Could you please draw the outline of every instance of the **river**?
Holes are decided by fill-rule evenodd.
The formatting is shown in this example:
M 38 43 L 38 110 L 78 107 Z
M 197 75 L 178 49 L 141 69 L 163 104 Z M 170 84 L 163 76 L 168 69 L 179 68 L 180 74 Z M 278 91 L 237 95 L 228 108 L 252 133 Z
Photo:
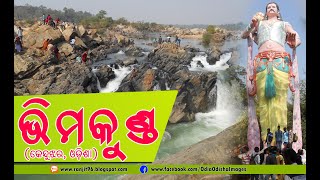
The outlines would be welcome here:
M 202 46 L 199 40 L 193 39 L 182 39 L 181 46 L 189 45 L 200 49 L 200 52 L 194 57 L 189 70 L 201 73 L 208 71 L 218 71 L 218 79 L 216 84 L 217 94 L 216 107 L 205 113 L 197 113 L 195 116 L 195 121 L 190 123 L 181 123 L 168 125 L 165 132 L 155 160 L 161 159 L 179 151 L 216 134 L 227 128 L 235 123 L 240 114 L 243 110 L 241 96 L 239 90 L 239 85 L 236 81 L 229 83 L 225 83 L 224 78 L 224 72 L 230 66 L 226 63 L 230 58 L 232 54 L 230 53 L 223 54 L 218 62 L 212 66 L 205 62 L 207 56 L 204 52 L 208 49 Z M 119 69 L 114 69 L 116 76 L 116 78 L 107 83 L 107 87 L 103 88 L 100 87 L 100 93 L 106 93 L 115 92 L 118 88 L 121 82 L 130 72 L 132 68 L 130 67 L 123 67 Z M 82 180 L 87 179 L 102 180 L 117 179 L 121 176 L 113 175 L 67 175 L 67 180 Z M 15 179 L 20 180 L 31 180 L 44 179 L 48 180 L 55 179 L 66 179 L 66 175 L 15 175 Z M 125 58 L 124 52 L 122 51 L 109 55 L 107 60 L 101 61 L 92 66 L 97 66 L 103 64 L 109 64 L 119 59 Z M 146 56 L 153 47 L 145 45 L 153 39 L 153 37 L 143 40 L 139 39 L 135 39 L 135 45 L 144 49 Z M 225 49 L 235 46 L 238 42 L 229 42 L 225 45 Z M 204 67 L 200 68 L 196 66 L 196 61 L 201 61 Z M 141 57 L 138 61 L 143 61 L 145 57 Z M 242 62 L 240 59 L 240 65 Z

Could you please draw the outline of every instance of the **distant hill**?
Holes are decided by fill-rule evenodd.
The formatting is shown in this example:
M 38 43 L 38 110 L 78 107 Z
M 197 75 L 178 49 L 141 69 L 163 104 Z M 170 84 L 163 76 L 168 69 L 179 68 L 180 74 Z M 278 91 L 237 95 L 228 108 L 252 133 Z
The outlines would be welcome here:
M 54 19 L 58 18 L 64 21 L 79 23 L 82 19 L 93 17 L 94 15 L 88 12 L 78 11 L 73 10 L 75 9 L 69 8 L 64 7 L 63 11 L 51 9 L 44 6 L 32 6 L 27 4 L 27 5 L 22 6 L 18 6 L 14 5 L 14 18 L 20 20 L 22 19 L 27 20 L 36 20 L 34 19 L 40 20 L 43 14 L 45 14 L 45 18 L 49 13 Z
M 36 20 L 40 20 L 43 14 L 45 14 L 45 18 L 49 13 L 53 19 L 55 19 L 59 17 L 62 21 L 65 21 L 78 23 L 82 20 L 94 17 L 95 15 L 85 11 L 86 12 L 80 11 L 75 11 L 74 9 L 65 7 L 62 11 L 49 8 L 42 6 L 36 7 L 38 6 L 33 6 L 26 4 L 27 5 L 20 6 L 14 5 L 14 18 L 20 20 L 22 19 L 32 21 Z M 233 24 L 229 24 L 215 25 L 216 27 L 220 27 L 224 29 L 232 31 L 241 30 L 245 29 L 246 25 L 244 23 L 240 22 L 240 23 Z M 201 28 L 205 29 L 210 25 L 206 24 L 199 24 L 185 25 L 173 24 L 170 26 L 173 26 L 183 28 Z
M 246 24 L 245 24 L 241 22 L 233 24 L 228 24 L 216 25 L 214 26 L 218 27 L 228 30 L 233 31 L 242 30 L 246 28 Z M 187 25 L 173 24 L 172 26 L 183 28 L 201 28 L 205 29 L 210 25 L 206 24 L 197 24 Z

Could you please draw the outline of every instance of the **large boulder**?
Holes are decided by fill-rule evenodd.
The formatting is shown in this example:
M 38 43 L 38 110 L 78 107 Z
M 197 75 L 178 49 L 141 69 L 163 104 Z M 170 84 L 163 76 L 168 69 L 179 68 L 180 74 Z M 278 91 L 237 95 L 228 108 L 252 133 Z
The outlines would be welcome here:
M 98 37 L 97 36 L 97 29 L 89 29 L 88 31 L 88 35 L 92 38 Z
M 86 44 L 88 45 L 92 40 L 93 42 L 93 40 L 90 36 L 86 35 L 85 35 L 81 37 L 82 41 Z
M 44 63 L 36 59 L 31 58 L 33 57 L 24 58 L 20 55 L 14 55 L 14 75 L 15 79 L 23 79 L 32 76 L 39 68 L 39 67 Z
M 214 45 L 211 51 L 209 51 L 209 54 L 207 58 L 207 62 L 211 65 L 213 65 L 218 61 L 220 60 L 220 57 L 222 53 L 219 48 L 218 48 L 215 46 Z
M 81 37 L 82 37 L 87 34 L 87 32 L 83 25 L 79 25 L 78 27 L 77 25 L 77 34 Z
M 57 29 L 53 29 L 52 27 L 45 25 L 43 26 L 41 26 L 33 31 L 33 30 L 26 31 L 24 36 L 23 39 L 24 47 L 30 48 L 34 47 L 35 48 L 41 48 L 45 39 L 52 39 L 52 43 L 56 44 L 57 43 L 61 42 L 64 40 L 62 35 L 60 31 Z
M 98 43 L 100 44 L 103 43 L 103 39 L 100 35 L 96 35 L 96 37 L 91 38 Z
M 65 41 L 69 42 L 71 38 L 73 38 L 77 36 L 77 33 L 75 32 L 74 31 L 72 28 L 68 28 L 66 29 L 62 32 L 62 33 L 65 40 Z
M 121 92 L 130 91 L 140 91 L 161 90 L 165 90 L 169 89 L 174 90 L 178 90 L 178 94 L 169 120 L 170 123 L 189 122 L 195 120 L 195 113 L 200 112 L 205 112 L 211 108 L 215 107 L 216 97 L 216 90 L 215 86 L 217 77 L 217 73 L 211 72 L 200 74 L 191 72 L 187 69 L 183 69 L 176 72 L 177 68 L 172 70 L 173 73 L 166 71 L 163 69 L 152 67 L 152 65 L 147 63 L 143 63 L 140 67 L 135 67 L 122 81 L 121 85 L 117 91 Z
M 138 63 L 137 59 L 133 57 L 129 57 L 125 59 L 121 62 L 122 65 L 127 66 Z
M 73 50 L 73 48 L 69 43 L 63 42 L 58 44 L 58 48 L 60 52 L 61 53 L 62 53 L 66 56 L 70 56 L 68 55 L 72 54 Z
M 27 89 L 30 94 L 64 94 L 87 93 L 95 93 L 99 92 L 97 84 L 97 77 L 92 73 L 90 68 L 89 68 L 83 64 L 72 61 L 67 61 L 69 62 L 65 62 L 55 65 L 48 65 L 44 68 L 43 68 L 38 72 L 28 81 L 27 85 Z
M 192 73 L 187 70 L 180 70 L 172 76 L 172 82 L 171 89 L 175 89 L 179 91 L 169 121 L 170 123 L 187 122 L 195 120 L 195 113 L 200 112 L 206 112 L 209 108 L 215 107 L 216 97 L 216 90 L 215 86 L 217 75 L 216 73 L 208 73 L 200 75 L 196 74 L 197 73 Z
M 28 48 L 25 54 L 25 55 L 35 57 L 42 57 L 47 54 L 47 51 L 44 51 L 40 49 L 36 48 L 29 48 L 29 50 Z
M 145 55 L 141 52 L 143 51 L 142 48 L 131 45 L 130 46 L 126 48 L 125 53 L 127 56 L 141 57 Z
M 87 48 L 87 47 L 83 41 L 82 40 L 82 39 L 76 36 L 75 39 L 75 45 L 85 48 Z
M 115 78 L 115 74 L 113 70 L 111 70 L 113 69 L 107 66 L 108 65 L 104 65 L 100 67 L 99 67 L 97 71 L 98 72 L 95 72 L 96 75 L 100 83 L 100 87 L 103 88 L 105 88 L 108 82 L 113 79 Z

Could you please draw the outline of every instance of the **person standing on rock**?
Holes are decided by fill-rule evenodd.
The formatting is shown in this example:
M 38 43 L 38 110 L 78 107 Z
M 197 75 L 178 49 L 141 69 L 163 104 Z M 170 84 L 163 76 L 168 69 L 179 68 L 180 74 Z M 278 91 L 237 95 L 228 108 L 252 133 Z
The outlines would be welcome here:
M 257 95 L 258 102 L 258 106 L 257 106 L 260 117 L 259 121 L 261 128 L 261 140 L 264 140 L 267 136 L 266 129 L 270 127 L 272 133 L 277 130 L 277 126 L 286 127 L 287 125 L 287 104 L 288 86 L 294 93 L 294 89 L 290 82 L 290 78 L 295 76 L 292 70 L 292 65 L 293 61 L 291 58 L 290 54 L 285 51 L 285 44 L 287 43 L 295 52 L 295 48 L 299 46 L 301 42 L 298 34 L 292 27 L 289 22 L 283 21 L 281 15 L 279 6 L 275 2 L 271 2 L 266 5 L 266 11 L 262 20 L 258 20 L 257 18 L 253 17 L 250 23 L 242 34 L 242 39 L 250 38 L 252 34 L 257 34 L 258 52 L 253 61 L 253 75 L 248 78 L 253 86 L 252 90 L 248 92 L 249 96 L 253 96 Z M 256 133 L 252 135 L 247 134 L 252 138 L 259 135 L 257 132 L 252 130 L 250 133 Z M 255 128 L 259 128 L 256 125 Z
M 282 139 L 284 147 L 285 146 L 287 146 L 289 142 L 289 133 L 286 128 L 285 126 L 284 129 L 282 130 L 284 130 L 283 135 L 283 139 Z
M 46 18 L 46 21 L 45 21 L 48 26 L 51 19 L 51 17 L 49 13 Z
M 81 56 L 82 62 L 85 64 L 87 60 L 87 52 L 88 54 L 87 49 Z
M 57 47 L 57 45 L 54 45 L 52 49 L 52 51 L 58 61 L 60 59 L 60 55 L 59 50 Z
M 49 39 L 45 39 L 43 42 L 43 45 L 41 49 L 45 51 L 47 50 L 48 46 L 50 40 Z
M 22 50 L 22 45 L 19 37 L 17 36 L 15 39 L 14 44 L 15 42 L 15 48 L 17 52 L 21 52 Z
M 42 16 L 42 20 L 41 18 L 43 25 L 45 25 L 45 14 L 43 14 Z
M 160 35 L 158 43 L 161 44 L 162 43 L 162 39 L 161 35 Z
M 268 148 L 269 147 L 270 147 L 273 140 L 273 134 L 270 130 L 270 128 L 267 129 L 267 134 L 265 142 L 266 142 Z
M 23 31 L 21 27 L 18 27 L 18 30 L 17 32 L 19 39 L 20 37 L 21 45 L 23 41 L 22 37 L 23 39 Z
M 175 38 L 175 42 L 180 48 L 180 41 L 182 41 L 178 38 L 177 34 Z
M 278 130 L 275 132 L 276 144 L 277 148 L 280 149 L 281 149 L 282 145 L 282 137 L 283 133 L 280 129 L 280 126 L 278 126 Z

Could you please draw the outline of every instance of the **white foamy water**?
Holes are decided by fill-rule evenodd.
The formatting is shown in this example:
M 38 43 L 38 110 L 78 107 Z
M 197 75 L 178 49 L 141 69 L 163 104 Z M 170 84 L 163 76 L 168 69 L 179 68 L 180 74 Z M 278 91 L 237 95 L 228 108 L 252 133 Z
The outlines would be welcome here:
M 114 73 L 115 71 L 115 78 L 109 81 L 106 86 L 105 88 L 101 88 L 101 91 L 99 91 L 104 93 L 111 92 L 115 92 L 119 87 L 122 81 L 131 71 L 132 70 L 131 67 L 120 67 L 119 69 L 115 69 L 113 68 Z
M 225 83 L 221 83 L 219 79 L 216 84 L 217 88 L 217 97 L 216 108 L 212 109 L 206 113 L 196 113 L 195 117 L 195 121 L 191 123 L 181 123 L 173 125 L 168 125 L 161 144 L 157 155 L 157 159 L 160 159 L 177 152 L 198 142 L 215 135 L 234 124 L 242 111 L 243 110 L 241 102 L 242 102 L 242 98 L 239 89 L 240 85 L 236 81 L 232 81 L 231 84 Z
M 238 91 L 240 88 L 240 84 L 235 81 L 233 81 L 230 86 L 228 83 L 222 84 L 220 80 L 218 80 L 217 83 L 217 97 L 216 108 L 212 109 L 210 112 L 206 113 L 198 113 L 195 115 L 196 119 L 196 123 L 203 123 L 205 126 L 210 127 L 215 127 L 221 130 L 225 129 L 235 123 L 237 118 L 241 112 L 242 110 L 242 98 L 240 92 Z
M 229 66 L 227 63 L 227 62 L 231 57 L 232 53 L 230 52 L 231 53 L 226 53 L 221 55 L 220 58 L 221 59 L 214 64 L 215 65 L 210 65 L 207 61 L 207 55 L 198 55 L 193 58 L 191 64 L 190 62 L 191 67 L 189 67 L 189 70 L 192 71 L 207 71 L 214 72 L 220 70 L 225 70 L 230 67 Z M 199 60 L 204 67 L 200 67 L 197 63 L 198 63 Z
M 170 87 L 169 87 L 167 82 L 165 82 L 166 90 L 170 90 Z
M 99 79 L 97 77 L 97 87 L 99 91 L 100 93 L 101 91 L 101 87 Z M 92 71 L 95 77 L 96 77 L 95 73 L 99 70 L 97 68 L 93 68 Z
M 157 84 L 153 87 L 153 91 L 156 91 L 161 90 L 160 86 L 161 85 Z
M 124 51 L 120 50 L 120 51 L 116 53 L 118 54 L 125 54 Z
M 145 55 L 147 55 L 151 52 L 141 52 Z

